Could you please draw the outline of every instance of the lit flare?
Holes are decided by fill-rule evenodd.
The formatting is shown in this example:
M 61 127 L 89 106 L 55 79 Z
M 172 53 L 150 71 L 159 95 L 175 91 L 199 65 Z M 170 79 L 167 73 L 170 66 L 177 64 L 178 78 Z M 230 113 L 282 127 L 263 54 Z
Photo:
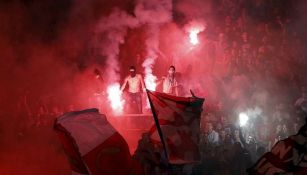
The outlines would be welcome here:
M 108 99 L 111 104 L 111 106 L 114 112 L 117 113 L 121 113 L 123 112 L 124 104 L 124 100 L 122 98 L 122 90 L 121 92 L 119 83 L 115 83 L 110 85 L 109 85 L 107 89 Z
M 189 31 L 190 43 L 194 45 L 197 45 L 199 42 L 198 37 L 198 33 L 201 31 L 198 29 L 194 28 Z

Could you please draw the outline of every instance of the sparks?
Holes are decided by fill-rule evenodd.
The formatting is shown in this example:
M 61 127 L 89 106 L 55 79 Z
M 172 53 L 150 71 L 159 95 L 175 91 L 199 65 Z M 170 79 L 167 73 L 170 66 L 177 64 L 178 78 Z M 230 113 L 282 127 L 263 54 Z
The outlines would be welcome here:
M 121 92 L 119 83 L 116 83 L 109 85 L 107 89 L 108 99 L 110 101 L 111 105 L 112 108 L 115 113 L 122 113 L 123 111 L 124 101 L 121 96 L 122 96 L 122 92 Z

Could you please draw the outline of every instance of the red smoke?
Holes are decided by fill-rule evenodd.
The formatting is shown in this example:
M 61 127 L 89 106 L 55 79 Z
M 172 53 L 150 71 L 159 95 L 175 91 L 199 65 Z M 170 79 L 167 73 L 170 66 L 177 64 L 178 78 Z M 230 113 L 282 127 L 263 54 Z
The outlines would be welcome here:
M 1 174 L 69 174 L 69 168 L 66 158 L 56 137 L 52 130 L 52 123 L 55 117 L 66 111 L 97 107 L 104 113 L 109 113 L 111 109 L 108 100 L 99 98 L 106 95 L 106 90 L 110 83 L 122 83 L 123 78 L 128 74 L 129 65 L 135 65 L 138 73 L 154 75 L 159 79 L 166 74 L 169 66 L 174 65 L 182 86 L 181 95 L 190 95 L 189 90 L 192 89 L 196 95 L 206 97 L 206 103 L 216 103 L 221 102 L 226 106 L 230 106 L 234 109 L 241 109 L 248 101 L 268 105 L 271 98 L 267 89 L 281 89 L 272 76 L 250 78 L 246 75 L 236 76 L 230 81 L 227 76 L 225 66 L 221 62 L 220 58 L 226 59 L 231 53 L 221 54 L 212 52 L 213 48 L 223 40 L 223 34 L 219 34 L 219 29 L 211 27 L 213 22 L 222 23 L 224 19 L 213 19 L 209 14 L 215 12 L 212 6 L 214 1 L 193 0 L 163 1 L 166 9 L 157 4 L 157 0 L 137 0 L 133 1 L 125 0 L 106 1 L 92 0 L 88 1 L 78 0 L 36 0 L 24 1 L 0 1 L 0 107 L 0 166 Z M 186 25 L 195 20 L 200 21 L 206 21 L 206 29 L 198 33 L 199 44 L 192 48 L 189 42 L 189 35 L 185 29 Z M 304 75 L 304 67 L 300 65 L 288 65 L 286 61 L 275 70 L 281 77 L 289 78 L 292 71 Z M 293 25 L 299 26 L 304 18 L 299 16 Z M 153 63 L 143 67 L 142 62 L 151 58 Z M 250 92 L 253 81 L 257 81 L 259 85 Z M 137 140 L 138 136 L 131 136 L 134 144 Z M 100 71 L 100 77 L 94 72 L 95 68 Z M 150 68 L 149 73 L 144 73 L 145 68 Z M 272 30 L 272 35 L 280 32 Z M 276 99 L 285 97 L 277 95 Z M 293 49 L 289 45 L 287 49 Z M 156 4 L 156 8 L 151 7 Z

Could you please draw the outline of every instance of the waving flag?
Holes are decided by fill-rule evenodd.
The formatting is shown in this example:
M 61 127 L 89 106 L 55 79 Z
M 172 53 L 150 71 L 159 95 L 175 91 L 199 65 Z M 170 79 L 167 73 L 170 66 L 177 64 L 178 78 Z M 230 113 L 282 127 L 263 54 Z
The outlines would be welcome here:
M 174 164 L 178 164 L 191 163 L 200 161 L 200 156 L 198 146 L 199 141 L 200 123 L 200 117 L 202 110 L 204 99 L 195 97 L 179 97 L 168 95 L 163 93 L 155 92 L 147 90 L 149 100 L 155 121 L 155 125 L 151 127 L 150 132 L 151 138 L 155 143 L 162 144 L 165 150 L 169 163 Z
M 299 131 L 297 135 L 291 136 L 284 140 L 277 142 L 274 146 L 271 151 L 262 156 L 254 166 L 248 170 L 249 174 L 256 175 L 269 175 L 284 174 L 303 175 L 307 175 L 307 124 L 305 124 Z
M 74 174 L 101 175 L 118 175 L 137 174 L 134 168 L 136 164 L 132 161 L 128 146 L 124 139 L 113 127 L 107 120 L 105 115 L 99 113 L 97 109 L 88 109 L 90 110 L 79 111 L 67 113 L 56 119 L 54 129 L 57 131 L 71 166 L 71 168 Z

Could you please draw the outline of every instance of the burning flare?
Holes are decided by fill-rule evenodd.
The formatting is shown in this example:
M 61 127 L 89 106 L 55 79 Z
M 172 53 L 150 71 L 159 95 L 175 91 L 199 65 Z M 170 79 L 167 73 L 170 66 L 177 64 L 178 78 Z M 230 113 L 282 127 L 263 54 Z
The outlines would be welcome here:
M 156 76 L 155 76 L 152 74 L 146 74 L 145 77 L 144 82 L 146 86 L 147 89 L 153 91 L 157 90 L 156 89 L 156 80 L 157 80 Z
M 193 45 L 195 45 L 199 44 L 198 34 L 201 32 L 203 32 L 206 28 L 206 22 L 205 22 L 201 20 L 194 20 L 190 22 L 184 27 L 186 32 L 189 34 L 190 43 Z
M 120 85 L 119 83 L 115 83 L 110 85 L 109 85 L 107 89 L 108 99 L 110 101 L 111 105 L 112 108 L 115 113 L 122 113 L 123 111 L 124 104 L 124 100 L 122 98 L 122 91 L 120 89 Z
M 249 116 L 245 113 L 240 113 L 239 116 L 239 121 L 240 127 L 245 126 L 247 123 L 249 119 Z
M 157 84 L 156 83 L 157 77 L 154 75 L 153 74 L 152 68 L 155 61 L 155 59 L 151 57 L 149 57 L 143 62 L 142 66 L 144 67 L 144 75 L 145 73 L 144 81 L 146 88 L 147 89 L 153 91 L 157 90 L 156 89 Z M 150 107 L 149 101 L 147 98 L 147 102 L 146 107 L 148 110 Z
M 156 89 L 157 84 L 156 83 L 157 78 L 154 74 L 153 76 L 152 67 L 152 66 L 154 62 L 154 59 L 150 58 L 147 58 L 144 62 L 143 64 L 144 70 L 145 75 L 144 80 L 145 85 L 148 90 L 155 91 Z
M 191 44 L 195 45 L 199 43 L 198 37 L 198 33 L 201 31 L 198 29 L 194 29 L 196 28 L 192 29 L 191 29 L 189 33 L 190 40 Z
M 151 68 L 149 68 L 147 69 L 150 69 L 146 71 L 147 67 L 146 69 L 145 67 L 145 72 L 147 72 L 145 75 L 144 81 L 145 85 L 148 90 L 155 91 L 156 89 L 157 84 L 156 83 L 157 77 L 152 74 L 152 72 Z M 150 104 L 148 99 L 147 98 L 146 107 L 148 109 L 150 108 Z M 148 71 L 150 72 L 149 74 Z

